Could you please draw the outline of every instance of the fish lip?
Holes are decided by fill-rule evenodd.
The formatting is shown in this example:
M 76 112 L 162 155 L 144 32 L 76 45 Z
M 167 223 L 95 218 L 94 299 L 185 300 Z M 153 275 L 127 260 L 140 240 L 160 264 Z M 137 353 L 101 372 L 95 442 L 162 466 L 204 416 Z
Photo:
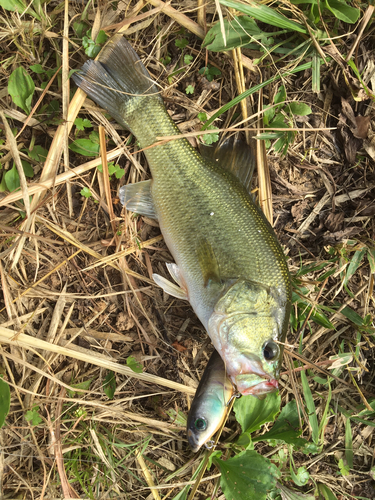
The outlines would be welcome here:
M 187 431 L 187 437 L 188 443 L 194 453 L 198 452 L 202 445 L 202 444 L 197 443 L 194 435 L 190 428 Z
M 278 389 L 278 383 L 276 379 L 270 377 L 270 379 L 262 381 L 257 384 L 250 387 L 241 387 L 241 385 L 244 386 L 244 381 L 240 381 L 237 387 L 240 393 L 244 396 L 248 395 L 259 396 L 273 392 Z

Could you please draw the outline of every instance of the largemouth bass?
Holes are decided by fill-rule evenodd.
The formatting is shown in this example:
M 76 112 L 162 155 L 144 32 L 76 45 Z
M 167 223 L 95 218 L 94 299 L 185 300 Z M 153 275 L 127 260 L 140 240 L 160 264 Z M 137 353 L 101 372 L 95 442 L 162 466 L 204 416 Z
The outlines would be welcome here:
M 206 367 L 199 384 L 188 415 L 187 424 L 187 437 L 189 444 L 194 452 L 197 452 L 203 444 L 207 443 L 218 430 L 227 416 L 228 404 L 231 398 L 234 394 L 234 388 L 226 373 L 225 366 L 223 361 L 218 353 L 214 351 Z
M 155 83 L 131 46 L 121 35 L 115 35 L 102 51 L 99 60 L 85 62 L 81 72 L 73 75 L 74 82 L 99 105 L 108 111 L 118 123 L 131 131 L 137 138 L 150 166 L 152 180 L 126 186 L 121 195 L 127 209 L 157 219 L 166 243 L 175 260 L 168 268 L 177 285 L 155 274 L 154 280 L 173 296 L 189 300 L 225 364 L 228 375 L 241 394 L 263 395 L 276 389 L 283 346 L 277 342 L 284 340 L 289 320 L 291 297 L 290 278 L 283 253 L 272 228 L 240 180 L 242 168 L 237 168 L 237 176 L 227 169 L 224 161 L 212 161 L 202 157 L 185 138 L 161 143 L 155 138 L 179 134 L 179 130 L 168 115 Z M 234 158 L 241 155 L 233 148 Z M 226 150 L 224 160 L 230 156 Z

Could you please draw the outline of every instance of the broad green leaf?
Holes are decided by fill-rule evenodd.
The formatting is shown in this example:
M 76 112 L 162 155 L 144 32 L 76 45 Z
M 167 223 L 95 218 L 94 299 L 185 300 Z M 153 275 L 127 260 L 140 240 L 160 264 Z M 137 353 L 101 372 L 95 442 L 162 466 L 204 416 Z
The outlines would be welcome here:
M 105 32 L 106 31 L 100 30 L 95 40 L 96 44 L 103 44 L 107 41 L 108 37 Z
M 285 101 L 286 97 L 286 92 L 284 84 L 283 86 L 282 84 L 275 95 L 274 100 L 274 104 L 277 104 L 282 103 Z
M 267 459 L 263 457 L 254 450 L 248 450 L 224 461 L 215 457 L 213 462 L 219 468 L 221 473 L 220 484 L 224 494 L 227 499 L 256 500 L 265 500 L 268 492 L 275 487 L 277 479 L 280 475 L 278 468 Z
M 316 410 L 312 394 L 310 389 L 305 370 L 301 371 L 301 378 L 304 398 L 307 410 L 309 420 L 312 431 L 312 438 L 314 443 L 318 445 L 319 435 L 319 428 Z
M 45 73 L 45 69 L 39 64 L 34 64 L 36 65 L 31 65 L 30 68 L 32 71 L 38 74 L 43 74 Z
M 129 356 L 126 361 L 128 367 L 133 371 L 136 373 L 140 373 L 143 371 L 143 367 L 141 363 L 136 360 L 133 356 Z
M 281 399 L 278 393 L 275 392 L 267 394 L 266 398 L 261 400 L 252 396 L 244 396 L 234 402 L 234 410 L 237 420 L 240 424 L 243 432 L 251 433 L 259 429 L 264 423 L 273 421 L 280 410 Z
M 9 78 L 8 85 L 8 91 L 11 96 L 14 103 L 21 108 L 28 114 L 30 113 L 32 96 L 35 90 L 35 84 L 30 76 L 23 67 L 19 67 L 13 71 Z
M 175 40 L 175 44 L 177 48 L 183 49 L 187 46 L 189 42 L 188 39 L 184 38 L 180 39 Z
M 34 406 L 32 410 L 28 410 L 25 415 L 25 418 L 26 420 L 31 422 L 31 424 L 35 426 L 41 423 L 44 420 L 40 417 L 39 412 L 39 406 Z
M 312 112 L 311 108 L 307 105 L 303 103 L 297 102 L 292 102 L 288 104 L 289 108 L 292 114 L 295 115 L 302 116 L 306 116 L 312 113 Z
M 304 439 L 298 437 L 301 433 L 298 411 L 295 400 L 292 400 L 283 408 L 278 418 L 271 429 L 271 430 L 260 436 L 253 438 L 253 442 L 268 440 L 281 440 L 288 444 L 290 444 L 301 447 L 304 447 L 308 442 Z
M 104 380 L 103 385 L 103 389 L 105 393 L 109 399 L 113 399 L 115 393 L 116 387 L 116 380 L 115 375 L 113 371 L 109 371 Z
M 290 471 L 292 479 L 297 486 L 303 486 L 308 482 L 310 475 L 309 477 L 309 473 L 306 468 L 306 467 L 303 466 L 298 468 L 297 473 L 295 473 L 291 465 Z
M 361 11 L 357 8 L 352 7 L 343 2 L 339 0 L 326 0 L 326 7 L 334 14 L 336 18 L 342 21 L 347 23 L 352 24 L 356 23 L 358 19 Z
M 240 11 L 264 23 L 290 31 L 296 31 L 302 33 L 307 33 L 307 30 L 300 24 L 287 18 L 281 14 L 277 13 L 274 9 L 262 4 L 258 3 L 253 0 L 247 0 L 246 4 L 233 0 L 219 0 L 221 4 Z
M 37 146 L 34 146 L 33 150 L 28 151 L 28 156 L 35 161 L 43 163 L 46 159 L 48 154 L 48 151 L 40 145 L 35 145 Z
M 35 177 L 34 176 L 34 171 L 30 163 L 24 160 L 21 160 L 21 163 L 26 177 L 31 178 Z
M 344 463 L 344 461 L 343 459 L 339 459 L 338 464 L 339 469 L 342 476 L 348 476 L 350 473 L 350 469 L 348 465 Z
M 83 391 L 87 391 L 90 387 L 90 386 L 93 379 L 94 378 L 89 379 L 80 383 L 75 384 L 71 384 L 71 387 L 75 389 L 78 389 Z M 69 397 L 74 397 L 75 393 L 75 391 L 67 390 Z
M 6 10 L 13 11 L 17 11 L 21 14 L 26 8 L 27 4 L 23 2 L 20 0 L 0 0 L 0 6 L 2 7 Z
M 16 167 L 14 163 L 13 162 L 13 167 L 4 174 L 4 177 L 7 188 L 10 192 L 14 191 L 20 187 L 20 180 L 18 172 Z
M 79 154 L 86 156 L 97 156 L 99 152 L 99 144 L 93 142 L 92 140 L 88 139 L 77 139 L 72 143 L 70 144 L 69 148 L 73 151 Z
M 7 414 L 8 415 L 10 408 L 10 388 L 8 384 L 0 377 L 0 428 L 4 425 Z
M 224 51 L 231 50 L 238 47 L 242 47 L 248 44 L 253 40 L 261 40 L 261 43 L 265 46 L 269 46 L 271 41 L 269 38 L 274 33 L 266 33 L 261 30 L 253 19 L 247 16 L 243 16 L 239 17 L 235 17 L 229 21 L 230 20 L 224 19 L 224 27 L 226 38 L 226 45 L 224 41 L 220 22 L 216 23 L 207 33 L 203 42 L 203 46 L 212 51 Z
M 194 89 L 195 89 L 193 85 L 188 85 L 185 90 L 186 94 L 192 94 L 194 93 Z
M 84 186 L 80 192 L 81 195 L 87 198 L 91 197 L 92 194 L 89 188 L 85 186 L 85 188 Z
M 329 488 L 329 487 L 322 483 L 318 483 L 318 491 L 320 495 L 325 499 L 323 500 L 337 500 L 337 498 L 334 494 Z
M 355 273 L 361 264 L 362 261 L 367 251 L 367 247 L 364 247 L 359 250 L 356 251 L 353 256 L 347 269 L 344 281 L 344 285 L 346 285 L 350 279 Z

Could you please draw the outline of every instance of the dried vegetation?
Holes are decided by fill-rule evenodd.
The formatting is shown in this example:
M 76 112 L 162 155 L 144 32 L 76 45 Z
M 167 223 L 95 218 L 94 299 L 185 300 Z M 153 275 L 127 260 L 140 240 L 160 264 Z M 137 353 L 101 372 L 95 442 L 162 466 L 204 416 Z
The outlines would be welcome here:
M 44 3 L 38 15 L 1 10 L 1 178 L 16 165 L 22 189 L 9 193 L 3 190 L 0 205 L 1 264 L 0 329 L 2 374 L 11 387 L 11 409 L 1 433 L 0 479 L 3 498 L 173 498 L 191 479 L 202 458 L 187 449 L 184 427 L 189 404 L 212 349 L 208 337 L 188 304 L 165 295 L 152 281 L 152 271 L 165 275 L 165 263 L 172 260 L 155 221 L 123 212 L 117 196 L 119 185 L 148 179 L 149 172 L 135 141 L 79 91 L 69 87 L 68 70 L 79 68 L 87 58 L 76 22 L 85 24 L 94 41 L 102 29 L 109 35 L 119 29 L 125 33 L 160 85 L 169 111 L 184 134 L 201 130 L 200 112 L 209 117 L 241 92 L 296 64 L 293 54 L 279 59 L 255 49 L 237 49 L 226 54 L 205 51 L 200 45 L 206 29 L 219 19 L 214 2 L 186 1 L 169 3 L 120 0 L 112 3 Z M 303 418 L 303 437 L 310 440 L 312 430 L 301 373 L 292 353 L 301 352 L 319 424 L 320 453 L 313 455 L 293 452 L 295 468 L 306 466 L 311 478 L 301 491 L 312 492 L 315 483 L 324 483 L 340 498 L 374 498 L 374 425 L 352 418 L 375 402 L 374 367 L 373 291 L 375 264 L 374 242 L 375 224 L 374 45 L 373 15 L 362 5 L 360 20 L 347 35 L 345 22 L 336 28 L 339 40 L 320 48 L 328 63 L 321 66 L 320 92 L 312 92 L 311 69 L 282 78 L 288 100 L 307 103 L 313 111 L 309 116 L 292 116 L 296 134 L 285 156 L 271 149 L 266 157 L 272 184 L 265 173 L 264 148 L 258 150 L 258 177 L 263 175 L 261 194 L 272 188 L 272 204 L 264 202 L 288 258 L 295 285 L 294 308 L 281 381 L 282 406 L 295 397 Z M 214 125 L 222 129 L 249 115 L 247 129 L 261 128 L 259 109 L 272 103 L 281 83 L 276 81 L 227 112 Z M 36 89 L 29 114 L 21 111 L 8 95 L 8 76 L 21 65 L 34 79 Z M 322 384 L 322 375 L 310 363 L 327 368 L 338 352 L 351 355 L 338 374 L 346 383 Z M 217 469 L 211 467 L 198 487 L 196 498 L 220 497 Z M 94 136 L 99 154 L 83 156 L 69 147 L 75 140 Z M 115 373 L 115 395 L 110 400 L 102 388 L 110 369 Z M 220 442 L 238 434 L 238 423 L 230 416 Z M 258 443 L 257 450 L 270 458 L 284 449 Z M 222 73 L 211 81 L 198 71 L 209 64 Z M 353 57 L 361 78 L 349 71 L 344 59 Z M 35 176 L 27 181 L 21 161 L 29 161 Z M 114 172 L 109 179 L 110 161 L 125 171 L 120 180 Z M 39 145 L 49 152 L 47 158 L 28 154 Z M 297 6 L 279 2 L 292 10 L 290 16 L 304 16 Z M 134 360 L 143 364 L 143 374 L 132 371 Z M 40 65 L 48 74 L 32 72 L 31 65 Z M 86 128 L 73 124 L 78 116 L 86 121 Z M 284 468 L 284 484 L 288 484 L 288 467 Z M 263 57 L 258 66 L 252 62 Z M 184 91 L 191 86 L 191 96 Z

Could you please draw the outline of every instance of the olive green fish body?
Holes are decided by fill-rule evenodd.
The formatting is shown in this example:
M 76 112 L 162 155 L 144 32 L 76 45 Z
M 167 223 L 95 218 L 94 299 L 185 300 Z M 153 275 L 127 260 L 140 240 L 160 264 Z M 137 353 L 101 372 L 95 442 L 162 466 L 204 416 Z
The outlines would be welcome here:
M 234 393 L 234 389 L 232 384 L 227 376 L 224 363 L 218 353 L 215 350 L 208 363 L 201 379 L 189 412 L 187 423 L 187 436 L 189 444 L 195 453 L 201 446 L 209 441 L 221 426 L 227 414 L 227 406 Z
M 282 349 L 274 342 L 285 338 L 289 317 L 291 293 L 290 278 L 282 250 L 270 225 L 238 178 L 220 164 L 203 158 L 184 138 L 159 144 L 156 138 L 179 134 L 178 130 L 168 114 L 148 73 L 130 46 L 123 38 L 116 36 L 111 46 L 103 50 L 102 63 L 91 61 L 83 67 L 84 75 L 74 75 L 77 84 L 116 119 L 134 133 L 146 155 L 152 175 L 152 182 L 146 181 L 133 186 L 126 186 L 130 209 L 157 218 L 167 245 L 175 260 L 174 277 L 182 289 L 174 294 L 168 284 L 165 289 L 177 296 L 186 297 L 207 330 L 216 349 L 224 360 L 228 374 L 241 393 L 259 395 L 275 389 Z

